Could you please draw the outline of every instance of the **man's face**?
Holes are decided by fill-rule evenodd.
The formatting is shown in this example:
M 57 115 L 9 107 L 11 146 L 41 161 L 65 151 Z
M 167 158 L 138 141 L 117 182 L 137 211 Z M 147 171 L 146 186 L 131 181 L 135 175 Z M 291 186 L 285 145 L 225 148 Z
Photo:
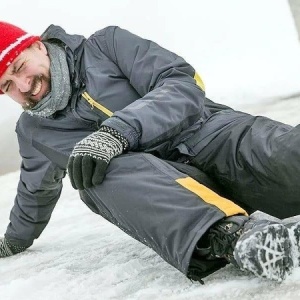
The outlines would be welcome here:
M 43 98 L 49 93 L 51 88 L 50 71 L 50 60 L 47 54 L 47 50 L 43 43 L 38 41 L 22 52 L 17 57 L 10 65 L 0 79 L 0 90 L 25 108 L 32 108 Z

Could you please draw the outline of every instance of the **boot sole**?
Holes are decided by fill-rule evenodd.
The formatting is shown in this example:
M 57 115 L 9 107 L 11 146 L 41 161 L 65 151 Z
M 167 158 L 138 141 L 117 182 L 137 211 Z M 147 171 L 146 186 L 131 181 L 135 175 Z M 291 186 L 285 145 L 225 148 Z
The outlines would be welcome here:
M 236 245 L 234 252 L 234 256 L 241 269 L 250 271 L 259 277 L 266 278 L 281 282 L 293 270 L 292 246 L 288 230 L 283 224 L 271 224 L 269 225 L 256 226 L 241 236 Z
M 284 225 L 287 227 L 292 246 L 291 252 L 292 256 L 293 263 L 295 267 L 299 267 L 300 265 L 300 222 L 299 222 L 292 224 L 288 225 Z

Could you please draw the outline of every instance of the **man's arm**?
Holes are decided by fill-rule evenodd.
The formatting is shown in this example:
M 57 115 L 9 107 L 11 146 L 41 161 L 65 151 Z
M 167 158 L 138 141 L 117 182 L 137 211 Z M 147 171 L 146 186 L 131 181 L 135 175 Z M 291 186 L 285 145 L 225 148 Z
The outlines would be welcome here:
M 129 150 L 141 150 L 148 149 L 178 135 L 183 130 L 189 127 L 198 121 L 203 112 L 204 92 L 197 84 L 195 78 L 195 69 L 190 65 L 181 57 L 161 47 L 152 41 L 146 40 L 118 27 L 109 27 L 95 33 L 87 42 L 92 44 L 94 48 L 98 47 L 101 52 L 102 52 L 116 64 L 134 88 L 142 97 L 123 109 L 114 113 L 113 116 L 103 122 L 104 125 L 114 128 L 128 140 L 129 144 Z M 89 66 L 87 61 L 87 66 L 92 73 L 92 60 Z
M 197 123 L 203 113 L 205 95 L 203 90 L 197 85 L 194 68 L 182 58 L 151 41 L 146 40 L 117 27 L 108 27 L 97 32 L 87 40 L 86 47 L 95 55 L 91 55 L 92 59 L 85 61 L 85 66 L 89 71 L 89 76 L 96 85 L 96 80 L 102 60 L 103 54 L 114 62 L 141 97 L 121 110 L 115 112 L 112 117 L 105 120 L 100 128 L 99 132 L 93 134 L 76 145 L 71 155 L 68 165 L 68 169 L 72 185 L 76 189 L 83 189 L 101 183 L 104 178 L 107 167 L 111 159 L 127 150 L 151 150 L 167 141 L 175 147 L 187 136 L 181 132 Z M 95 67 L 95 59 L 99 60 Z
M 10 221 L 5 234 L 5 238 L 8 243 L 13 246 L 8 248 L 25 249 L 32 245 L 34 239 L 38 238 L 41 233 L 49 222 L 53 210 L 60 196 L 62 188 L 62 179 L 65 175 L 65 171 L 59 168 L 48 160 L 45 156 L 38 151 L 32 146 L 30 137 L 33 133 L 28 130 L 27 136 L 23 134 L 23 129 L 19 122 L 17 130 L 20 149 L 20 153 L 22 157 L 21 173 L 14 205 L 10 214 Z M 13 250 L 12 252 L 17 252 Z

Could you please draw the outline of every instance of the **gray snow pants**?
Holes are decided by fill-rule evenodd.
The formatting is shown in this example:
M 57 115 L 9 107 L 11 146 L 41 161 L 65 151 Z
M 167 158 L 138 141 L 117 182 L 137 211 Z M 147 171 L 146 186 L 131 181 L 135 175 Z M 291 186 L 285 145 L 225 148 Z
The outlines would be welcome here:
M 201 128 L 193 137 L 186 141 L 186 145 L 190 152 L 190 163 L 206 173 L 215 183 L 214 187 L 199 180 L 192 179 L 186 166 L 175 168 L 168 163 L 149 154 L 141 153 L 131 153 L 112 159 L 105 181 L 99 186 L 81 192 L 82 199 L 93 211 L 101 215 L 139 241 L 152 248 L 165 260 L 183 273 L 187 274 L 190 261 L 196 244 L 206 231 L 217 221 L 227 216 L 260 210 L 280 218 L 289 217 L 300 213 L 300 187 L 298 183 L 300 176 L 300 140 L 299 127 L 293 127 L 262 117 L 256 117 L 229 109 L 226 109 L 213 114 L 204 121 Z M 203 277 L 219 268 L 207 261 L 207 267 Z M 224 266 L 224 261 L 220 261 L 219 267 Z
M 247 214 L 241 207 L 215 193 L 210 189 L 178 170 L 166 162 L 150 154 L 140 153 L 128 153 L 115 158 L 110 163 L 106 177 L 101 185 L 81 191 L 80 194 L 83 201 L 88 205 L 91 210 L 107 219 L 132 237 L 150 247 L 165 260 L 186 275 L 190 261 L 196 244 L 204 233 L 216 222 L 224 217 L 239 214 Z M 209 266 L 204 268 L 211 269 L 210 262 Z M 221 266 L 225 265 L 222 260 Z M 214 263 L 212 268 L 216 269 Z
M 204 122 L 201 129 L 188 143 L 189 147 L 195 155 L 190 163 L 206 173 L 219 187 L 221 194 L 243 207 L 250 213 L 259 210 L 279 218 L 285 218 L 300 214 L 300 126 L 293 127 L 261 116 L 255 116 L 232 110 L 224 110 L 213 115 Z

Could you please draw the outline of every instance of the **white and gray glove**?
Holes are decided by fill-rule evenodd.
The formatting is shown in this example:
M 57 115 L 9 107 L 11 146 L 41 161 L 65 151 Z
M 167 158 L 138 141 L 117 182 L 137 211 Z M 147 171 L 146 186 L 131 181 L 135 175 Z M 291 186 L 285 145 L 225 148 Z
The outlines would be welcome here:
M 107 126 L 102 126 L 99 130 L 91 134 L 76 144 L 69 159 L 68 166 L 68 172 L 73 188 L 81 190 L 100 184 L 104 179 L 106 170 L 111 159 L 116 156 L 121 154 L 128 149 L 129 143 L 127 139 L 114 129 Z
M 5 238 L 0 238 L 0 258 L 11 256 L 24 251 L 28 248 L 27 247 L 19 246 L 15 245 L 11 243 Z

